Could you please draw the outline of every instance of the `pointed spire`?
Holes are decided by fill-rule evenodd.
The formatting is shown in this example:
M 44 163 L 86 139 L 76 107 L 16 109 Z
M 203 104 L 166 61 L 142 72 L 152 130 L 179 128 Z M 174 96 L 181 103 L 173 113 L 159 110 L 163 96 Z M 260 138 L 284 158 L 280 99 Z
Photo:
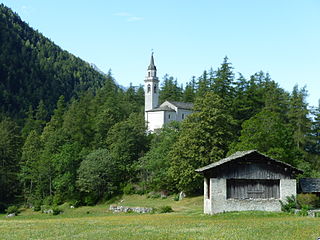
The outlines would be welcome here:
M 148 68 L 148 70 L 156 70 L 156 66 L 154 64 L 153 52 L 152 51 L 151 57 L 150 64 Z

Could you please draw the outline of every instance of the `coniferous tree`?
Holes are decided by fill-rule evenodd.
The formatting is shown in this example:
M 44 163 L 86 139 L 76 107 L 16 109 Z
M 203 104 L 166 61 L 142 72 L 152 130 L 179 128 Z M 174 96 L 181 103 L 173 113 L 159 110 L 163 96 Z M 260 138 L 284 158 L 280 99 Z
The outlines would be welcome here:
M 231 63 L 229 62 L 227 57 L 225 57 L 223 62 L 216 72 L 211 87 L 212 91 L 219 96 L 224 100 L 227 106 L 231 106 L 232 100 L 234 96 L 234 86 L 233 88 L 234 80 L 234 74 L 232 70 L 233 69 Z
M 19 167 L 18 165 L 20 157 L 21 151 L 21 138 L 19 133 L 19 129 L 15 122 L 8 118 L 1 120 L 0 123 L 0 183 L 0 211 L 3 211 L 5 205 L 9 203 L 14 201 L 14 197 L 18 192 L 18 175 Z
M 288 115 L 289 120 L 291 125 L 294 130 L 294 133 L 293 138 L 295 142 L 298 149 L 303 150 L 305 146 L 306 142 L 306 136 L 310 130 L 311 122 L 309 118 L 308 117 L 309 112 L 307 103 L 306 102 L 307 93 L 305 88 L 299 89 L 297 85 L 294 88 L 290 97 L 290 105 Z
M 173 146 L 178 139 L 180 126 L 180 123 L 174 121 L 166 125 L 157 131 L 153 136 L 150 149 L 146 154 L 146 155 L 139 159 L 139 162 L 137 163 L 137 167 L 140 174 L 140 178 L 147 190 L 151 191 L 176 190 L 172 181 L 169 171 L 171 160 L 170 151 L 172 150 Z
M 196 83 L 194 75 L 189 83 L 188 82 L 183 93 L 183 102 L 194 102 L 196 94 Z
M 38 132 L 33 129 L 29 134 L 24 143 L 22 150 L 22 154 L 20 164 L 20 171 L 19 178 L 23 188 L 22 192 L 25 200 L 28 202 L 31 202 L 36 199 L 40 199 L 41 195 L 36 190 L 40 180 L 39 177 L 39 168 L 42 146 L 43 145 Z
M 170 101 L 181 101 L 182 97 L 182 88 L 179 87 L 176 79 L 175 79 L 167 74 L 166 74 L 163 79 L 163 82 L 160 90 L 159 99 L 159 103 L 161 103 L 167 100 Z
M 194 172 L 195 169 L 213 162 L 217 161 L 225 156 L 229 145 L 232 141 L 233 136 L 232 131 L 234 121 L 233 119 L 226 109 L 224 102 L 218 95 L 209 92 L 202 98 L 197 98 L 194 109 L 195 112 L 188 117 L 181 125 L 181 133 L 177 141 L 174 145 L 170 154 L 171 162 L 169 171 L 172 178 L 175 183 L 177 189 L 190 192 L 197 190 L 201 184 L 201 177 Z

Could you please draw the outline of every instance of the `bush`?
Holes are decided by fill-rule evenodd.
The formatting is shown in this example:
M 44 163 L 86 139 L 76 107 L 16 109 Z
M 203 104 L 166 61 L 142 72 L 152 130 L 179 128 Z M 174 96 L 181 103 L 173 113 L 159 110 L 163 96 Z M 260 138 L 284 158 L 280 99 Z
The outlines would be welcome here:
M 18 215 L 20 212 L 18 207 L 13 205 L 14 206 L 11 206 L 6 209 L 6 213 L 9 214 L 13 214 Z
M 298 213 L 299 216 L 307 216 L 308 214 L 308 210 L 310 210 L 310 207 L 307 205 L 303 205 L 301 208 L 301 209 Z
M 43 200 L 43 204 L 46 205 L 51 206 L 53 203 L 53 196 L 48 196 Z
M 130 195 L 135 193 L 135 191 L 134 186 L 130 183 L 128 183 L 123 189 L 123 193 L 127 195 Z
M 281 206 L 281 210 L 285 212 L 293 213 L 294 211 L 297 207 L 296 199 L 294 195 L 290 196 L 292 197 L 288 196 L 287 197 L 285 202 L 283 202 L 280 200 L 279 199 Z
M 59 215 L 62 211 L 59 207 L 55 207 L 51 210 L 53 211 L 52 214 L 55 215 Z
M 312 209 L 317 208 L 319 205 L 319 198 L 314 194 L 298 194 L 297 197 L 298 208 L 302 208 L 302 206 L 308 206 Z
M 41 200 L 37 200 L 34 202 L 33 211 L 40 211 L 41 209 L 41 204 L 42 204 Z
M 94 206 L 97 202 L 97 198 L 98 197 L 89 195 L 85 197 L 84 200 L 84 204 L 88 206 Z
M 71 200 L 70 202 L 69 200 L 69 205 L 75 207 L 76 208 L 81 206 L 82 204 L 83 203 L 79 200 Z
M 173 210 L 171 206 L 161 206 L 159 209 L 159 213 L 168 213 L 173 212 Z
M 61 194 L 55 194 L 53 198 L 52 203 L 55 205 L 59 205 L 63 204 L 64 200 Z
M 179 194 L 175 194 L 173 198 L 174 201 L 179 201 Z

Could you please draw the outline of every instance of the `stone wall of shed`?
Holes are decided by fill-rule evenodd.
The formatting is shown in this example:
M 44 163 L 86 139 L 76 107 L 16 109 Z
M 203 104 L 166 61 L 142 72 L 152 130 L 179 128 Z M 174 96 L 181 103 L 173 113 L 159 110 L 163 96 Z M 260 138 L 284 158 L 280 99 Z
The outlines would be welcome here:
M 279 199 L 227 199 L 227 183 L 226 179 L 220 178 L 210 178 L 210 185 L 209 189 L 206 179 L 204 185 L 205 192 L 204 199 L 204 213 L 211 214 L 233 211 L 281 211 L 281 207 Z M 280 179 L 280 200 L 285 200 L 287 196 L 296 195 L 296 179 Z M 206 197 L 208 196 L 206 191 L 210 191 L 210 198 Z

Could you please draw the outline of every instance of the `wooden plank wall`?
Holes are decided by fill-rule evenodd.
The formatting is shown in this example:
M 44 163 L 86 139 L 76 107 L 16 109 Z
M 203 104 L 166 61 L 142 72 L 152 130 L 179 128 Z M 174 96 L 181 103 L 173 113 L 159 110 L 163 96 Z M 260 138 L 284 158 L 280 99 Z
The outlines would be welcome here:
M 207 174 L 211 177 L 217 178 L 236 179 L 291 179 L 291 172 L 286 172 L 285 168 L 280 167 L 275 165 L 268 165 L 268 163 L 249 163 L 244 162 L 240 163 L 233 163 L 224 165 L 216 168 Z
M 242 199 L 263 199 L 276 198 L 276 199 L 280 197 L 280 189 L 279 185 L 280 181 L 278 180 L 255 180 L 233 179 L 228 179 L 227 182 L 227 198 Z

